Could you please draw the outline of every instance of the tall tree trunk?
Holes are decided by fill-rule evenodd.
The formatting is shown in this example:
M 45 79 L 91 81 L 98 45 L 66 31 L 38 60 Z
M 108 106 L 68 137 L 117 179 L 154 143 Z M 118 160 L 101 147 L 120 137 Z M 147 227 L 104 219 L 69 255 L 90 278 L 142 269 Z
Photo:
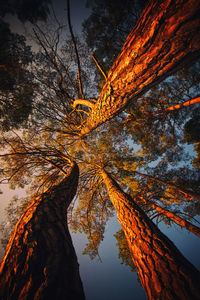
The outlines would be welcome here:
M 116 210 L 118 219 L 125 233 L 133 260 L 137 268 L 139 277 L 149 299 L 160 299 L 167 300 L 179 299 L 183 300 L 196 299 L 200 299 L 200 273 L 179 251 L 175 246 L 158 228 L 148 217 L 130 196 L 123 192 L 119 186 L 110 176 L 107 172 L 103 170 L 102 175 L 108 191 L 109 196 Z
M 148 201 L 142 197 L 140 197 L 138 198 L 147 204 L 147 205 L 151 207 L 155 210 L 164 215 L 170 219 L 175 222 L 182 227 L 183 227 L 199 237 L 200 237 L 200 228 L 194 225 L 188 221 L 179 216 L 172 212 L 168 211 L 168 210 L 161 207 L 160 206 L 153 203 L 149 201 Z
M 200 0 L 151 0 L 143 12 L 135 27 L 128 37 L 121 52 L 117 58 L 108 74 L 106 82 L 100 94 L 97 102 L 91 112 L 81 132 L 83 136 L 107 120 L 111 119 L 114 116 L 128 104 L 136 99 L 184 65 L 196 59 L 200 54 Z
M 66 216 L 67 209 L 73 198 L 76 192 L 78 181 L 79 172 L 77 164 L 73 163 L 70 172 L 63 181 L 38 197 L 30 204 L 15 227 L 9 242 L 0 267 L 0 293 L 1 299 L 8 300 L 25 300 L 74 299 L 85 299 L 82 284 L 79 273 L 79 267 L 76 255 L 68 228 Z

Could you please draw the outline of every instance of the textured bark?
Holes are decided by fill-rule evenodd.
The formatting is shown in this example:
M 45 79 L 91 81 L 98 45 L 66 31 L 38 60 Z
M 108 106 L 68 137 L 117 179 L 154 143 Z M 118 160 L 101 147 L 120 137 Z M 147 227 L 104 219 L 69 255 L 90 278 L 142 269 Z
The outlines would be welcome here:
M 168 211 L 168 210 L 161 207 L 155 204 L 148 201 L 142 197 L 139 197 L 139 199 L 140 199 L 146 203 L 155 210 L 164 215 L 170 219 L 175 222 L 182 227 L 183 227 L 199 237 L 200 237 L 200 228 L 194 225 L 188 221 L 184 219 L 179 216 L 178 217 L 175 213 Z
M 78 181 L 78 166 L 74 163 L 67 177 L 58 185 L 53 187 L 37 198 L 30 204 L 17 224 L 12 234 L 0 267 L 0 298 L 6 300 L 27 300 L 72 299 L 85 299 L 82 284 L 79 273 L 79 268 L 76 255 L 68 228 L 66 217 L 66 211 L 76 192 Z
M 123 192 L 116 182 L 104 171 L 101 172 L 108 191 L 109 196 L 116 210 L 118 219 L 125 233 L 132 257 L 142 284 L 146 292 L 148 299 L 160 299 L 167 300 L 179 299 L 181 300 L 200 299 L 200 273 L 179 251 L 175 246 L 158 228 L 148 217 L 130 196 Z
M 108 74 L 106 82 L 100 94 L 97 102 L 81 132 L 83 136 L 104 122 L 110 119 L 123 109 L 130 103 L 167 77 L 180 68 L 183 64 L 190 63 L 200 55 L 200 0 L 151 0 L 143 12 L 135 27 L 128 37 L 121 52 L 117 58 Z

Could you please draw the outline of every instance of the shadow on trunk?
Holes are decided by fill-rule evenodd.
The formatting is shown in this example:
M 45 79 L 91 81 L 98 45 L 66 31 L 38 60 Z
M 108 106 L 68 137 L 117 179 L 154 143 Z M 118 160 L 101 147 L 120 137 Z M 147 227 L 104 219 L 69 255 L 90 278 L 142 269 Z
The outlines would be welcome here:
M 1 299 L 7 300 L 26 299 L 28 300 L 33 299 L 85 299 L 82 284 L 79 273 L 79 266 L 67 224 L 67 209 L 72 200 L 75 195 L 77 187 L 79 174 L 78 166 L 73 162 L 71 169 L 65 179 L 59 184 L 53 187 L 32 201 L 16 225 L 12 234 L 0 267 L 0 291 Z

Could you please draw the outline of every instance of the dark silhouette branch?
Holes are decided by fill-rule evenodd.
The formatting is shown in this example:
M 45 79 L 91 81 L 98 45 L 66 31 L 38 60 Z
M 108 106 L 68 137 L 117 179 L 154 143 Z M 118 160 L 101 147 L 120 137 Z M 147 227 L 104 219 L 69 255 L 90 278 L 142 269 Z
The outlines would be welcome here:
M 67 0 L 67 8 L 68 24 L 72 40 L 74 47 L 77 60 L 78 72 L 79 92 L 80 90 L 81 96 L 84 99 L 85 98 L 83 92 L 82 84 L 81 73 L 80 61 L 77 47 L 73 31 L 71 23 L 70 10 L 70 0 Z

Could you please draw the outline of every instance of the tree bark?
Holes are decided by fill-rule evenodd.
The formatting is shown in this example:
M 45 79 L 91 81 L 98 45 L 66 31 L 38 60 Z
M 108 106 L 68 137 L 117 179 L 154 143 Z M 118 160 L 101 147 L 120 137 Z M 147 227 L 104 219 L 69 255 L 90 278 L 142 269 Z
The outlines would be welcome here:
M 67 209 L 76 192 L 78 181 L 79 172 L 77 164 L 73 163 L 70 172 L 63 181 L 32 201 L 24 213 L 15 227 L 9 242 L 0 267 L 0 293 L 1 299 L 8 300 L 26 300 L 73 299 L 85 299 L 82 284 L 79 273 L 79 266 L 67 224 Z
M 140 199 L 155 210 L 164 215 L 170 219 L 175 222 L 182 227 L 183 227 L 191 232 L 197 236 L 200 237 L 200 228 L 194 225 L 188 221 L 178 216 L 174 213 L 169 211 L 168 210 L 161 207 L 149 201 L 148 201 L 142 197 L 139 197 L 139 199 Z
M 104 169 L 102 172 L 102 176 L 106 185 L 109 196 L 116 210 L 118 219 L 125 233 L 133 261 L 137 268 L 139 277 L 149 299 L 160 299 L 167 300 L 179 299 L 183 300 L 196 299 L 200 299 L 200 273 L 179 251 L 175 246 L 158 228 L 147 216 L 144 212 L 129 195 L 123 192 L 119 186 Z
M 200 97 L 196 97 L 192 99 L 179 104 L 178 104 L 165 108 L 165 111 L 172 111 L 183 108 L 184 107 L 186 107 L 200 102 Z
M 76 99 L 73 103 L 73 108 L 74 108 L 78 107 L 76 106 L 80 104 L 88 107 L 92 109 L 94 107 L 95 103 L 89 100 L 83 99 Z
M 106 82 L 98 98 L 98 100 L 90 114 L 84 127 L 82 128 L 81 135 L 86 134 L 104 122 L 110 119 L 127 106 L 132 101 L 141 96 L 150 89 L 180 68 L 182 66 L 190 63 L 200 55 L 200 0 L 151 0 L 145 9 L 132 32 L 129 34 L 121 52 L 117 58 L 108 74 Z

